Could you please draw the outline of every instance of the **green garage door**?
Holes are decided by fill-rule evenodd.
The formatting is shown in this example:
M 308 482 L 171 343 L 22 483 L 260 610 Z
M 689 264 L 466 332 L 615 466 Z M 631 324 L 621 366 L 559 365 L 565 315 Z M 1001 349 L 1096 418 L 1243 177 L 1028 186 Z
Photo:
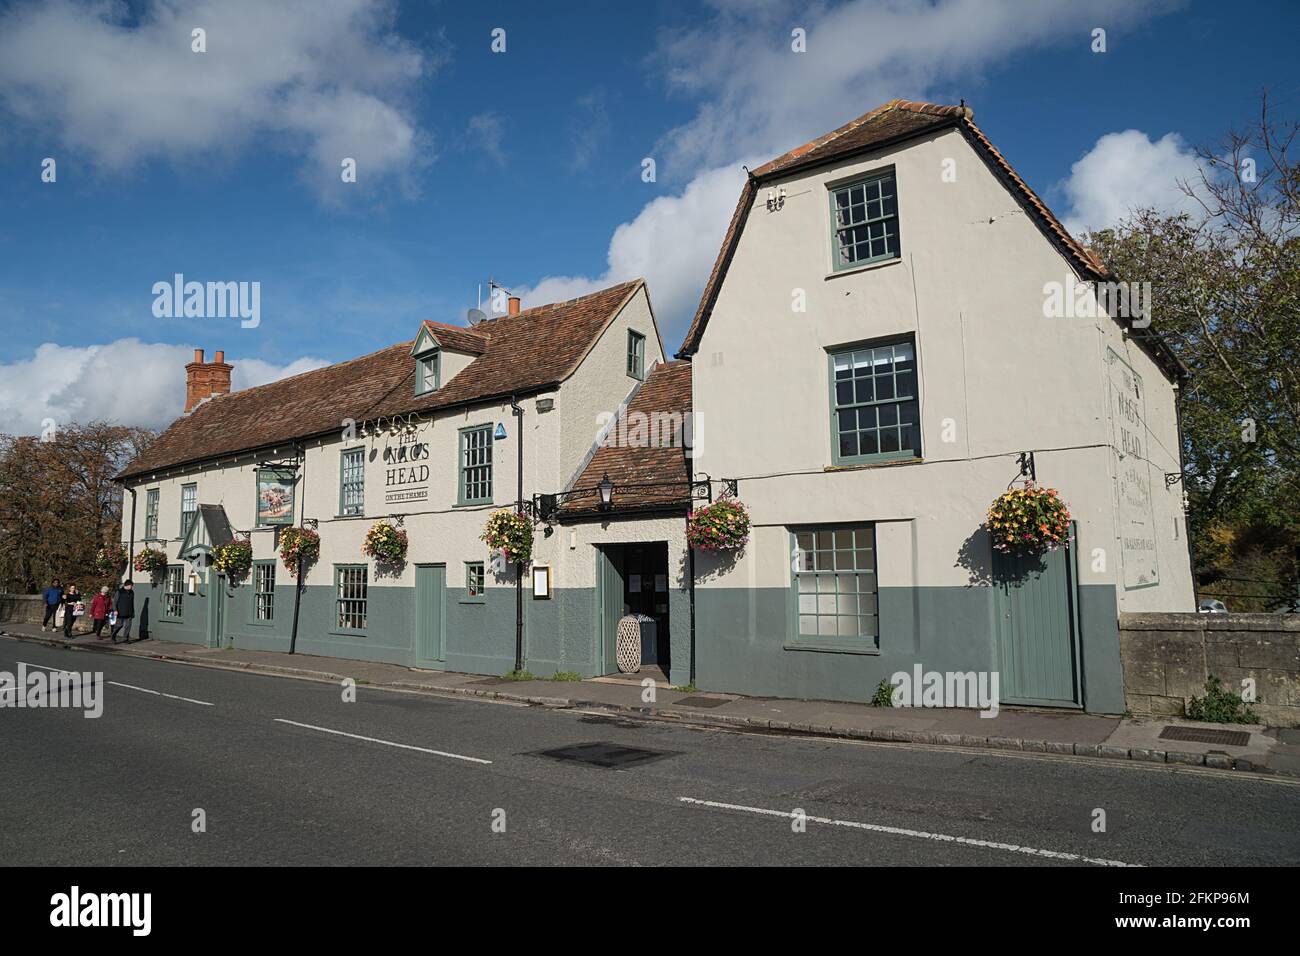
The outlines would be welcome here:
M 1010 556 L 994 551 L 993 569 L 996 592 L 997 633 L 1000 662 L 1000 696 L 1003 702 L 1068 707 L 1081 707 L 1074 608 L 1073 552 L 1068 546 L 1036 556 Z

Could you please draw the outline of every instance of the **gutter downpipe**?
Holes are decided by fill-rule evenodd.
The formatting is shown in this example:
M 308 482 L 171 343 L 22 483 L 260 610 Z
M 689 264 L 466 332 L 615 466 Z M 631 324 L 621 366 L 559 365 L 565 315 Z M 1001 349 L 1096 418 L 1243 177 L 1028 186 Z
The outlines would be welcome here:
M 523 410 L 516 400 L 517 396 L 512 392 L 510 399 L 510 407 L 516 418 L 517 440 L 517 498 L 516 509 L 518 513 L 524 514 L 523 476 L 524 472 L 523 459 Z M 523 633 L 522 562 L 515 561 L 516 579 L 516 613 L 515 672 L 522 671 L 524 666 Z
M 301 599 L 304 586 L 303 581 L 306 571 L 306 561 L 299 560 L 296 577 L 294 611 L 291 632 L 291 641 L 289 654 L 294 654 L 296 649 Z M 299 527 L 305 527 L 305 447 L 297 446 L 299 465 L 299 471 L 297 476 L 298 492 L 301 506 Z
M 131 525 L 129 534 L 129 538 L 127 578 L 131 580 L 131 573 L 133 569 L 134 551 L 134 536 L 136 517 L 137 491 L 132 487 L 125 486 L 131 497 Z

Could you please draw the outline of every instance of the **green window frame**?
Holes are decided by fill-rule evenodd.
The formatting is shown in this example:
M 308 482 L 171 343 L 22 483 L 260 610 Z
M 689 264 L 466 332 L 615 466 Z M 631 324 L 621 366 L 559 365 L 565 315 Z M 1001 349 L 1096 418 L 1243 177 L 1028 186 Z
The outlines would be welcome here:
M 646 336 L 634 330 L 628 330 L 626 362 L 626 371 L 627 375 L 639 380 L 644 380 L 645 344 Z
M 483 603 L 485 599 L 486 574 L 484 561 L 465 562 L 466 576 L 466 603 Z
M 834 271 L 839 271 L 900 257 L 899 224 L 896 177 L 893 170 L 829 189 Z
M 339 507 L 339 515 L 364 515 L 365 450 L 364 446 L 340 450 Z
M 166 569 L 162 618 L 177 621 L 183 619 L 183 605 L 185 582 L 184 567 L 180 565 L 169 565 Z
M 493 499 L 492 477 L 493 465 L 493 430 L 491 424 L 463 428 L 459 430 L 458 504 L 463 505 L 491 503 Z
M 253 562 L 252 570 L 254 590 L 254 623 L 267 624 L 274 622 L 276 560 L 260 560 Z
M 144 540 L 158 540 L 158 525 L 160 488 L 152 488 L 147 490 L 146 497 L 145 523 L 144 530 Z
M 875 525 L 871 522 L 791 528 L 790 535 L 792 561 L 790 638 L 792 643 L 838 650 L 879 652 L 879 612 Z
M 416 374 L 415 391 L 416 395 L 424 395 L 436 390 L 440 385 L 440 350 L 433 350 L 416 357 Z
M 365 632 L 367 626 L 368 604 L 368 565 L 334 565 L 334 576 L 336 612 L 335 621 L 337 631 L 349 633 Z
M 182 540 L 188 535 L 193 522 L 197 517 L 197 483 L 188 483 L 181 486 L 180 531 L 179 535 Z
M 897 340 L 862 344 L 832 351 L 828 354 L 832 459 L 837 466 L 922 457 L 919 411 L 919 379 L 914 340 L 908 337 Z

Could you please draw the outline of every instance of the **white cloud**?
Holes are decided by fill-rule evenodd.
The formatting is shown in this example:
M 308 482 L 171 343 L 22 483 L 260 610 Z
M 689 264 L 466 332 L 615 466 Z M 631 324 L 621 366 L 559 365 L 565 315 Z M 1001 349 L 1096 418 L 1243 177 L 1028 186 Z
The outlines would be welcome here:
M 1145 133 L 1131 129 L 1102 136 L 1088 153 L 1071 166 L 1071 175 L 1060 184 L 1072 211 L 1063 223 L 1074 234 L 1112 226 L 1132 212 L 1140 209 L 1153 208 L 1164 214 L 1194 211 L 1200 207 L 1177 186 L 1180 181 L 1195 184 L 1199 179 L 1201 166 L 1196 156 L 1177 134 L 1170 133 L 1153 142 Z
M 486 156 L 499 166 L 504 167 L 507 163 L 507 158 L 503 148 L 505 137 L 505 125 L 503 115 L 489 111 L 472 116 L 468 122 L 466 147 L 473 152 Z
M 1014 0 L 939 0 L 933 3 L 905 3 L 898 0 L 857 0 L 833 6 L 781 2 L 760 4 L 715 0 L 715 14 L 689 30 L 669 35 L 651 61 L 671 90 L 700 101 L 693 118 L 666 133 L 651 151 L 661 182 L 687 184 L 672 195 L 652 200 L 633 220 L 616 227 L 607 252 L 608 268 L 601 276 L 547 277 L 527 291 L 532 304 L 571 296 L 637 275 L 647 276 L 667 348 L 676 349 L 695 309 L 743 182 L 742 161 L 752 168 L 895 97 L 955 102 L 977 71 L 1030 48 L 1071 43 L 1087 50 L 1095 25 L 1115 31 L 1157 14 L 1178 0 L 1137 7 L 1126 0 L 1046 0 L 1028 4 Z M 807 32 L 807 53 L 791 51 L 791 31 L 798 26 Z
M 130 337 L 99 346 L 69 347 L 48 343 L 39 346 L 32 357 L 0 365 L 0 434 L 40 434 L 47 418 L 58 426 L 100 420 L 157 428 L 164 427 L 182 413 L 185 396 L 185 364 L 193 360 L 192 347 L 144 342 Z M 232 387 L 237 391 L 324 366 L 326 362 L 312 358 L 301 358 L 282 366 L 255 359 L 226 357 L 233 366 Z
M 675 337 L 682 316 L 692 316 L 705 278 L 713 265 L 725 229 L 745 180 L 740 164 L 702 171 L 679 194 L 655 198 L 633 220 L 618 226 L 609 244 L 606 272 L 598 276 L 548 276 L 534 286 L 518 289 L 526 307 L 571 298 L 642 275 L 648 279 L 652 303 L 665 336 L 665 348 L 672 352 L 681 344 Z
M 149 158 L 191 162 L 214 155 L 228 157 L 255 143 L 260 149 L 267 144 L 305 157 L 304 176 L 323 191 L 338 188 L 342 158 L 357 160 L 359 186 L 393 175 L 401 179 L 422 161 L 421 136 L 404 104 L 419 79 L 437 65 L 437 56 L 422 53 L 392 32 L 393 10 L 385 0 L 154 0 L 134 19 L 123 4 L 101 0 L 52 0 L 41 5 L 19 5 L 0 17 L 0 101 L 11 115 L 42 130 L 52 129 L 72 155 L 84 154 L 109 171 L 121 171 Z M 207 53 L 191 50 L 191 30 L 205 29 Z

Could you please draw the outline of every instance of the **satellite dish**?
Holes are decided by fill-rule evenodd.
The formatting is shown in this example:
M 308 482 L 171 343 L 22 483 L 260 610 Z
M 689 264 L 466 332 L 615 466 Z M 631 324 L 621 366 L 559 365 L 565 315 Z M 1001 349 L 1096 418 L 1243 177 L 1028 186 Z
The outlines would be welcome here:
M 468 321 L 471 326 L 476 325 L 483 321 L 487 318 L 486 313 L 477 308 L 470 308 L 467 313 L 467 317 Z

